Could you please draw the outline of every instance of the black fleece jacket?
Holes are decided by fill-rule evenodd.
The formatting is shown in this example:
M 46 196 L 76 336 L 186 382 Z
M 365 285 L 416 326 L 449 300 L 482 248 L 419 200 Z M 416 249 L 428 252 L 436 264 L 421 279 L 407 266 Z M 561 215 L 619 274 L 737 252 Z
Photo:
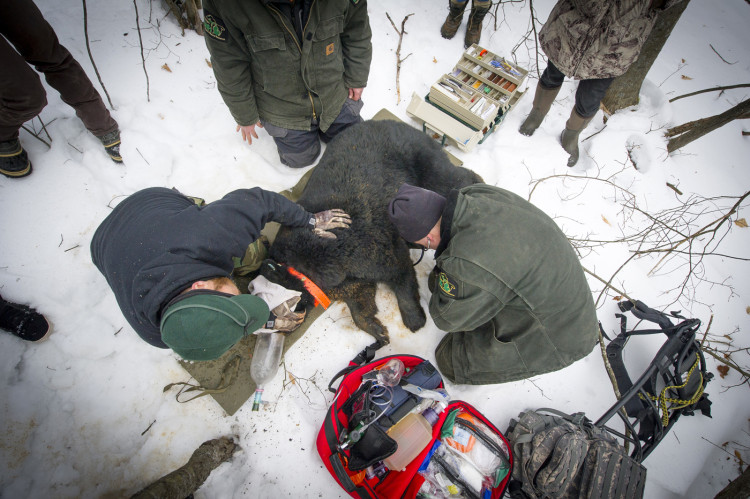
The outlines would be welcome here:
M 162 306 L 195 281 L 230 275 L 233 269 L 233 257 L 242 257 L 248 245 L 257 239 L 266 222 L 273 221 L 286 225 L 300 227 L 308 225 L 313 215 L 281 195 L 258 188 L 235 190 L 217 201 L 199 207 L 190 199 L 175 190 L 157 187 L 136 192 L 120 203 L 95 231 L 90 247 L 93 262 L 106 278 L 125 317 L 139 336 L 152 345 L 162 348 L 169 348 L 162 342 L 159 327 Z

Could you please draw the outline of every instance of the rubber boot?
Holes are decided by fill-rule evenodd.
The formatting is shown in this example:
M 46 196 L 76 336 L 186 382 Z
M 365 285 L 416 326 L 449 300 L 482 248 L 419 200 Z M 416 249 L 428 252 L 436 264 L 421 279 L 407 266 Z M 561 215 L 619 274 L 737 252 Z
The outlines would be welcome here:
M 0 142 L 0 174 L 10 178 L 20 178 L 31 174 L 32 170 L 32 166 L 27 154 L 20 144 L 19 140 L 15 139 L 7 142 Z
M 121 142 L 119 128 L 98 138 L 102 143 L 107 153 L 114 163 L 124 163 L 120 153 Z
M 469 0 L 460 3 L 450 0 L 449 3 L 449 13 L 444 23 L 441 28 L 441 37 L 448 39 L 452 39 L 455 35 L 462 21 L 462 20 L 466 6 Z
M 587 127 L 593 117 L 585 118 L 582 117 L 573 109 L 567 122 L 565 130 L 561 133 L 561 143 L 566 152 L 568 152 L 570 156 L 567 163 L 568 168 L 574 166 L 577 162 L 579 158 L 579 152 L 578 141 L 581 131 Z
M 492 2 L 490 1 L 480 3 L 475 0 L 469 17 L 464 44 L 465 48 L 469 47 L 473 44 L 478 44 L 480 40 L 483 20 L 485 16 L 488 12 Z
M 546 115 L 549 111 L 555 99 L 559 92 L 561 87 L 557 87 L 552 89 L 546 89 L 538 82 L 531 111 L 519 129 L 519 133 L 526 136 L 531 136 L 540 125 Z

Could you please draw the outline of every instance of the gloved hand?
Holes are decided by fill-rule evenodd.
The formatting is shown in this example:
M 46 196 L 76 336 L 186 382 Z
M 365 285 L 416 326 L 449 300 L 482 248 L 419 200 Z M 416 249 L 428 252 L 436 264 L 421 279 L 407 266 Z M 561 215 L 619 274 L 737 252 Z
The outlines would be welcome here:
M 333 209 L 320 212 L 314 214 L 315 222 L 314 231 L 317 236 L 321 237 L 335 239 L 336 235 L 328 231 L 332 229 L 341 228 L 348 229 L 351 223 L 351 218 L 347 213 L 340 209 Z
M 299 327 L 305 319 L 306 313 L 306 309 L 295 313 L 294 308 L 300 300 L 300 296 L 295 296 L 274 308 L 271 312 L 271 318 L 269 318 L 269 324 L 273 319 L 273 324 L 267 328 L 276 330 L 283 333 L 290 333 Z

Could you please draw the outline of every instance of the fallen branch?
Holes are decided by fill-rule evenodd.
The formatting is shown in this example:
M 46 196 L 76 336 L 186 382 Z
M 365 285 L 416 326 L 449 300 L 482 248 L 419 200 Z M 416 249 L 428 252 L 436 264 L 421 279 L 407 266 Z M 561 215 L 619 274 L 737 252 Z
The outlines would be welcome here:
M 399 104 L 401 99 L 400 94 L 400 75 L 401 63 L 407 59 L 411 54 L 411 53 L 402 59 L 401 60 L 400 54 L 403 37 L 405 33 L 405 24 L 408 18 L 415 14 L 407 14 L 402 21 L 401 26 L 401 30 L 398 29 L 388 13 L 386 11 L 386 16 L 391 23 L 394 29 L 399 36 L 398 47 L 397 45 L 396 56 L 397 65 L 396 68 L 396 78 L 397 100 L 397 105 Z
M 133 0 L 134 8 L 135 6 L 136 23 L 139 41 L 142 64 L 144 72 L 146 78 L 147 94 L 147 101 L 150 102 L 150 90 L 149 77 L 146 69 L 145 62 L 141 32 L 139 24 L 139 18 L 137 4 L 137 0 Z
M 726 90 L 738 88 L 745 88 L 750 87 L 750 82 L 745 84 L 740 84 L 724 86 L 719 86 L 705 89 L 693 92 L 675 97 L 668 101 L 671 102 L 687 97 L 709 92 Z
M 230 437 L 223 437 L 205 442 L 193 453 L 187 464 L 169 474 L 164 476 L 152 484 L 133 495 L 130 499 L 183 499 L 188 497 L 204 483 L 211 471 L 230 458 L 238 447 Z
M 721 114 L 689 122 L 670 129 L 666 132 L 665 136 L 670 138 L 666 150 L 670 153 L 680 148 L 722 126 L 736 119 L 744 119 L 750 116 L 750 98 L 745 100 Z
M 83 6 L 84 36 L 85 35 L 86 46 L 89 57 L 100 84 L 106 96 L 110 106 L 110 108 L 114 110 L 114 106 L 109 95 L 107 90 L 103 83 L 99 72 L 95 62 L 92 55 L 90 48 L 89 40 L 87 28 L 87 9 L 86 0 L 82 0 Z
M 713 46 L 714 45 L 710 44 L 709 45 L 711 48 L 717 55 L 722 61 L 730 65 L 736 64 L 737 61 L 731 63 L 724 59 Z

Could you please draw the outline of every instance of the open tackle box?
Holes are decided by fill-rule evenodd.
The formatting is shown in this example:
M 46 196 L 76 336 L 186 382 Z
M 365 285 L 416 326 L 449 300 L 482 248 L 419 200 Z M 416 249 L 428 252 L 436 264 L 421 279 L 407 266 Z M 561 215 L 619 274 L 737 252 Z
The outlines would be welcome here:
M 451 72 L 443 75 L 432 85 L 424 101 L 414 93 L 407 109 L 408 114 L 423 123 L 423 131 L 431 130 L 441 136 L 443 146 L 449 138 L 460 150 L 469 151 L 488 136 L 525 93 L 519 90 L 528 74 L 527 70 L 473 43 L 463 54 Z

